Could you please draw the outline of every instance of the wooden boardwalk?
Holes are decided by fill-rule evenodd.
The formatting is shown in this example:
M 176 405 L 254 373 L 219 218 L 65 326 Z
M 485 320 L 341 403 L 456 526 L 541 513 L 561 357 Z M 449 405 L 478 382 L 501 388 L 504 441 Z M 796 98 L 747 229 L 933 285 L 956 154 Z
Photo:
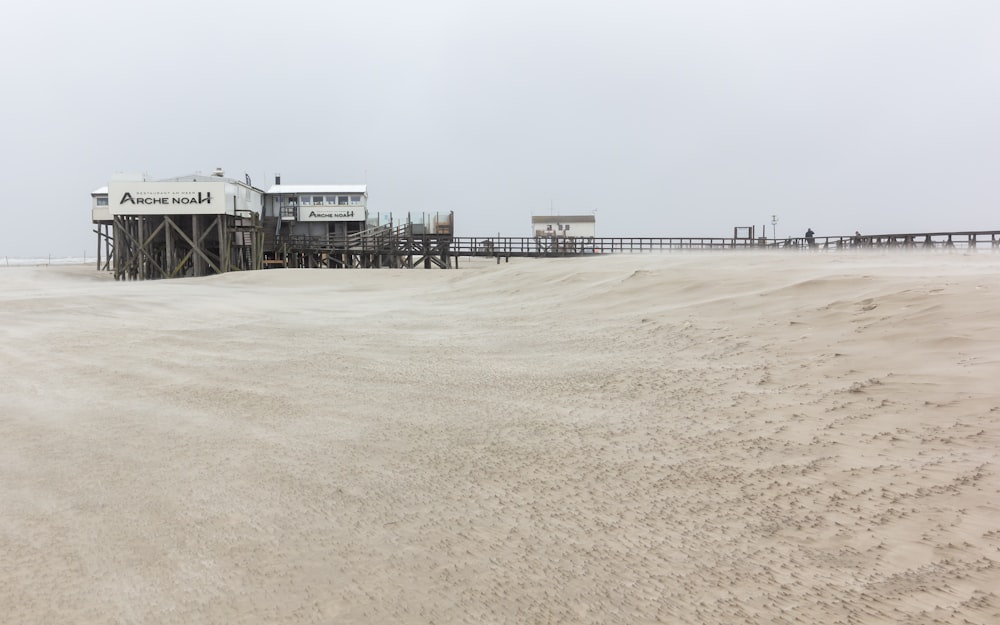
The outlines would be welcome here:
M 458 268 L 460 257 L 509 257 L 562 257 L 607 254 L 634 254 L 676 252 L 692 250 L 760 250 L 825 251 L 897 249 L 956 251 L 1000 251 L 1000 230 L 885 234 L 816 237 L 811 241 L 801 237 L 783 239 L 700 237 L 453 237 L 450 219 L 446 228 L 430 230 L 418 224 L 386 225 L 347 235 L 307 236 L 275 235 L 269 220 L 259 221 L 255 216 L 118 216 L 114 223 L 113 250 L 109 250 L 103 268 L 113 266 L 116 279 L 136 280 L 193 276 L 275 267 L 320 268 Z
M 903 249 L 948 250 L 1000 250 L 1000 230 L 984 231 L 942 232 L 815 237 L 811 243 L 803 237 L 780 239 L 749 239 L 714 237 L 584 237 L 576 238 L 538 237 L 452 238 L 449 251 L 452 256 L 543 257 L 576 256 L 592 254 L 630 254 L 653 253 L 693 250 L 850 250 L 898 248 Z
M 792 251 L 885 249 L 889 248 L 939 250 L 1000 250 L 1000 231 L 945 232 L 816 237 L 811 243 L 805 238 L 755 239 L 696 237 L 455 237 L 445 234 L 417 234 L 407 226 L 377 228 L 345 237 L 289 237 L 275 239 L 271 249 L 265 252 L 264 266 L 352 268 L 449 268 L 458 266 L 460 257 L 494 257 L 498 259 L 516 257 L 562 257 L 604 254 L 634 254 L 671 252 L 693 250 L 785 250 Z

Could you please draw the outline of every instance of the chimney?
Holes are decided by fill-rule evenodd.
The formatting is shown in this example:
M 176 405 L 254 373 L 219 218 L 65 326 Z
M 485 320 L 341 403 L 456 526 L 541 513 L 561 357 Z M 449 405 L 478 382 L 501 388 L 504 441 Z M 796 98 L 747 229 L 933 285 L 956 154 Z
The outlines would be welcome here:
M 280 174 L 276 174 L 275 179 L 275 185 L 280 185 L 281 183 L 281 179 Z

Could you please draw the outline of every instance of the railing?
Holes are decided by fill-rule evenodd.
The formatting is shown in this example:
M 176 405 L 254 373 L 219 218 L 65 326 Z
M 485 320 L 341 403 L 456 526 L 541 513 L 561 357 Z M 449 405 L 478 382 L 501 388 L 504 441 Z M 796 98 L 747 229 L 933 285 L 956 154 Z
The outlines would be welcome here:
M 987 249 L 994 251 L 1000 249 L 1000 231 L 958 231 L 956 232 L 942 232 L 887 234 L 816 237 L 812 240 L 803 237 L 767 242 L 772 247 L 788 247 L 810 249 L 870 249 L 887 248 L 920 249 L 961 249 L 973 251 Z
M 760 250 L 817 250 L 884 249 L 888 248 L 940 250 L 955 249 L 1000 251 L 1000 230 L 994 231 L 939 232 L 912 234 L 891 234 L 814 237 L 811 241 L 803 237 L 780 239 L 765 239 L 694 237 L 505 237 L 479 238 L 456 237 L 451 240 L 449 252 L 452 256 L 560 256 L 619 253 L 639 254 L 689 250 L 755 249 Z
M 340 251 L 374 250 L 386 244 L 392 237 L 399 237 L 398 229 L 388 225 L 383 225 L 359 232 L 346 234 L 310 235 L 293 235 L 279 234 L 274 239 L 274 245 L 283 246 L 291 250 L 308 251 Z
M 696 250 L 778 250 L 803 251 L 884 249 L 961 250 L 987 250 L 1000 251 L 1000 231 L 941 232 L 912 234 L 890 234 L 816 237 L 811 240 L 801 237 L 782 239 L 715 237 L 453 237 L 443 234 L 415 232 L 411 224 L 377 226 L 358 233 L 320 236 L 278 235 L 273 243 L 288 250 L 309 251 L 389 251 L 393 244 L 406 245 L 408 241 L 429 240 L 444 244 L 450 256 L 544 257 L 573 256 L 597 254 L 636 254 Z
M 648 237 L 503 237 L 481 238 L 453 237 L 449 246 L 449 254 L 461 256 L 572 256 L 590 254 L 633 253 L 648 253 L 678 250 L 705 249 L 724 249 L 755 246 L 753 242 L 739 239 L 699 237 L 660 238 Z

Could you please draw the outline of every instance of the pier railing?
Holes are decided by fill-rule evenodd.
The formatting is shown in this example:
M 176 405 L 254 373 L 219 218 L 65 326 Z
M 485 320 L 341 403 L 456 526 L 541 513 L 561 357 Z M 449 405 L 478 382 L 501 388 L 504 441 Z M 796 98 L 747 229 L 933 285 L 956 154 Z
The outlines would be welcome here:
M 511 257 L 520 256 L 535 257 L 622 253 L 638 254 L 690 250 L 754 249 L 763 250 L 783 249 L 804 251 L 813 250 L 880 249 L 889 248 L 939 250 L 1000 250 L 1000 231 L 982 231 L 830 236 L 809 238 L 799 237 L 779 239 L 758 239 L 711 237 L 454 237 L 449 246 L 449 253 L 454 256 L 488 256 Z
M 835 236 L 799 237 L 781 239 L 718 237 L 457 237 L 444 233 L 433 233 L 413 228 L 410 224 L 387 224 L 356 233 L 319 236 L 277 235 L 271 241 L 271 250 L 264 252 L 263 266 L 298 267 L 331 266 L 344 267 L 457 267 L 458 257 L 562 257 L 613 254 L 641 254 L 706 250 L 781 250 L 791 252 L 900 249 L 935 251 L 1000 251 L 1000 230 Z

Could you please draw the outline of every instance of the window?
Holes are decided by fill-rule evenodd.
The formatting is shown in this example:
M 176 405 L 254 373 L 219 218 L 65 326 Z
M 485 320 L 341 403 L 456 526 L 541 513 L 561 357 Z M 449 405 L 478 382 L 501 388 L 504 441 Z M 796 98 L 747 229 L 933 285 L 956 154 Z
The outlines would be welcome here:
M 313 196 L 312 199 L 313 204 L 317 205 L 321 205 L 325 202 L 323 196 Z
M 337 196 L 325 196 L 325 201 L 327 205 L 336 205 L 337 203 Z
M 108 198 L 106 197 L 97 197 L 96 200 L 96 206 L 108 206 Z
M 570 224 L 566 224 L 565 226 L 564 224 L 564 231 L 569 231 L 570 229 Z
M 311 197 L 307 196 L 302 196 L 300 199 L 300 204 L 305 206 L 306 205 L 311 205 Z
M 360 205 L 361 203 L 361 196 L 359 195 L 354 195 L 350 196 L 350 204 L 353 205 Z
M 347 205 L 348 203 L 348 196 L 339 196 L 338 199 L 338 204 L 341 205 Z

